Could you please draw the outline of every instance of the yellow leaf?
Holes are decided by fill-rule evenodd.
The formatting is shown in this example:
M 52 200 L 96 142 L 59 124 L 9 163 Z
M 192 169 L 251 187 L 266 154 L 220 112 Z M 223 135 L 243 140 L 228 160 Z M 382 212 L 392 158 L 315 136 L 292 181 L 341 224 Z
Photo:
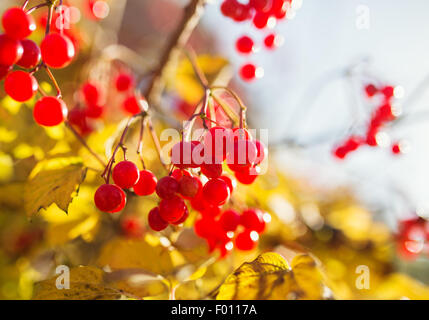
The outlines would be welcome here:
M 33 173 L 30 178 L 25 187 L 24 197 L 25 205 L 25 210 L 30 216 L 36 213 L 43 208 L 47 208 L 54 203 L 61 209 L 66 212 L 72 200 L 73 194 L 77 191 L 79 186 L 83 181 L 85 177 L 87 169 L 80 163 L 74 163 L 58 168 L 45 168 L 43 169 L 33 176 Z
M 70 289 L 57 289 L 57 280 L 59 275 L 48 280 L 42 281 L 36 284 L 33 299 L 38 300 L 103 300 L 120 299 L 121 293 L 117 290 L 106 286 L 104 282 L 104 271 L 95 267 L 78 267 L 70 270 Z
M 151 244 L 144 239 L 140 240 L 117 238 L 106 244 L 101 253 L 98 260 L 98 264 L 101 266 L 109 266 L 112 270 L 134 268 L 141 269 L 147 272 L 156 275 L 168 275 L 173 271 L 174 267 L 172 257 L 169 249 L 159 244 Z

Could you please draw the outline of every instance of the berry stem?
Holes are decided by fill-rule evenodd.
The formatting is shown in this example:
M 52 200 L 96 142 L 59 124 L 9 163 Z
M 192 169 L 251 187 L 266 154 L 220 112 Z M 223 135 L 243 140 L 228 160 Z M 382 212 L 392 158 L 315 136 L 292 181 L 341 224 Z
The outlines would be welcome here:
M 65 121 L 66 128 L 68 128 L 74 135 L 83 146 L 91 153 L 100 164 L 104 167 L 106 166 L 106 164 L 99 156 L 95 151 L 91 149 L 91 148 L 86 142 L 83 138 L 73 127 L 68 121 Z
M 56 79 L 52 73 L 49 67 L 45 64 L 43 64 L 43 68 L 44 67 L 46 72 L 51 80 L 57 92 L 57 98 L 61 99 L 62 97 L 61 89 L 60 88 Z
M 45 7 L 49 5 L 48 3 L 42 3 L 30 8 L 26 11 L 27 14 L 31 14 L 32 13 L 38 9 Z
M 143 144 L 144 130 L 146 122 L 147 121 L 145 117 L 141 117 L 140 122 L 140 129 L 139 138 L 138 142 L 137 153 L 141 162 L 143 169 L 145 170 L 146 168 L 143 157 L 143 152 L 142 154 L 143 148 Z
M 29 0 L 25 0 L 22 6 L 23 11 L 27 6 L 29 2 Z
M 200 83 L 203 88 L 207 90 L 209 87 L 209 83 L 204 73 L 198 65 L 197 57 L 195 52 L 192 47 L 188 45 L 184 50 L 190 62 L 196 76 Z

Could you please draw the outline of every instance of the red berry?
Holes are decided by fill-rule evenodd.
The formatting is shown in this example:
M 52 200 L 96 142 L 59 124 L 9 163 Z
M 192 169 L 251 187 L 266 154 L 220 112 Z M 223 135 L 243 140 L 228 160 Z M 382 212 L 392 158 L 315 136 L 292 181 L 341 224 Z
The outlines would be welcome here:
M 265 229 L 265 222 L 263 218 L 263 214 L 260 210 L 256 209 L 250 209 L 243 212 L 240 218 L 240 224 L 246 228 L 246 229 L 255 231 L 259 233 L 262 233 Z
M 84 109 L 75 107 L 68 114 L 68 119 L 69 123 L 77 127 L 78 128 L 81 135 L 85 135 L 89 134 L 92 130 L 88 123 L 85 110 Z
M 206 207 L 211 206 L 210 204 L 206 202 L 202 193 L 200 193 L 190 200 L 192 208 L 198 211 L 202 212 Z
M 224 212 L 223 212 L 219 219 L 219 221 L 224 231 L 228 232 L 229 231 L 235 231 L 237 228 L 240 222 L 240 215 L 234 210 L 228 210 Z
M 217 126 L 209 129 L 209 130 L 205 135 L 203 140 L 204 148 L 204 162 L 207 164 L 220 164 L 226 159 L 227 149 L 227 144 L 230 139 L 231 131 L 227 129 L 222 127 Z
M 264 44 L 267 49 L 274 49 L 279 46 L 279 42 L 277 36 L 273 33 L 268 35 L 267 35 L 264 40 Z
M 237 167 L 234 171 L 238 171 L 242 168 L 246 168 L 254 164 L 257 158 L 258 151 L 256 146 L 254 142 L 250 140 L 236 140 L 233 144 L 233 150 L 227 154 L 227 164 L 235 165 L 231 168 Z
M 392 152 L 392 153 L 396 155 L 401 153 L 401 148 L 399 143 L 394 143 L 391 148 Z
M 169 199 L 162 199 L 159 206 L 160 214 L 161 218 L 166 221 L 170 223 L 174 223 L 178 221 L 182 218 L 185 213 L 186 209 L 186 206 L 183 199 L 178 196 L 175 196 Z
M 179 184 L 179 193 L 185 198 L 190 199 L 195 197 L 200 192 L 202 188 L 202 184 L 199 178 L 190 176 L 184 176 L 180 179 Z
M 211 217 L 205 216 L 201 218 L 196 220 L 194 224 L 194 231 L 199 237 L 204 238 L 209 238 L 212 233 L 214 223 L 215 225 L 215 220 Z
M 234 179 L 234 181 L 230 178 L 226 176 L 220 176 L 219 179 L 224 180 L 227 185 L 229 189 L 230 193 L 231 194 L 232 194 L 234 189 L 234 185 L 236 185 L 236 181 Z
M 252 39 L 248 36 L 243 36 L 239 38 L 238 38 L 236 42 L 236 48 L 238 52 L 245 54 L 251 53 L 253 50 L 254 43 Z
M 98 105 L 100 98 L 100 89 L 99 89 L 97 84 L 89 82 L 87 82 L 82 85 L 81 90 L 82 96 L 87 106 L 94 106 Z
M 43 40 L 40 47 L 43 61 L 49 66 L 53 68 L 63 68 L 69 65 L 73 59 L 75 55 L 75 48 L 71 40 L 67 36 L 56 33 L 51 33 L 46 36 Z
M 36 122 L 40 125 L 49 127 L 58 125 L 64 121 L 67 117 L 67 108 L 63 100 L 59 99 L 55 97 L 43 97 L 37 101 L 34 107 L 33 111 L 33 115 Z
M 177 143 L 172 147 L 171 152 L 171 162 L 177 167 L 181 169 L 191 168 L 195 168 L 199 166 L 203 162 L 204 158 L 203 152 L 204 150 L 203 145 L 198 141 L 182 141 Z
M 36 93 L 38 89 L 38 83 L 35 77 L 29 73 L 22 71 L 15 71 L 7 75 L 4 85 L 6 93 L 13 99 L 17 101 L 22 102 L 26 101 L 32 98 Z
M 333 153 L 336 158 L 340 159 L 344 159 L 347 155 L 348 152 L 347 151 L 345 147 L 344 146 L 340 146 L 335 149 L 334 149 Z
M 149 212 L 148 217 L 148 223 L 151 229 L 152 229 L 155 231 L 161 231 L 168 227 L 168 222 L 165 221 L 161 218 L 159 209 L 160 208 L 156 207 Z
M 22 67 L 28 69 L 34 68 L 39 62 L 41 58 L 41 52 L 39 47 L 34 41 L 27 39 L 21 40 L 21 42 L 23 49 L 23 54 L 21 58 L 17 63 L 17 65 Z
M 172 173 L 171 172 L 171 177 L 172 177 L 178 181 L 184 176 L 191 176 L 191 175 L 188 171 L 180 169 L 174 169 Z
M 211 179 L 204 185 L 203 190 L 204 199 L 209 203 L 213 205 L 218 206 L 224 204 L 228 199 L 230 195 L 230 192 L 228 186 L 224 180 L 220 179 Z
M 394 96 L 394 87 L 392 86 L 387 86 L 385 87 L 384 87 L 381 91 L 385 97 L 386 98 L 388 99 Z
M 267 25 L 269 17 L 270 17 L 269 14 L 260 12 L 257 12 L 254 17 L 253 19 L 253 23 L 256 28 L 260 29 L 264 29 Z
M 243 65 L 240 70 L 240 75 L 242 79 L 246 81 L 250 81 L 254 80 L 257 76 L 257 69 L 255 65 L 251 63 L 250 63 Z M 258 76 L 259 78 L 259 75 Z
M 125 193 L 122 189 L 115 185 L 109 184 L 104 184 L 99 187 L 95 193 L 94 197 L 94 201 L 97 208 L 102 211 L 112 213 L 117 212 L 123 209 L 125 205 L 126 201 L 126 197 Z
M 366 95 L 369 97 L 373 97 L 378 91 L 378 90 L 375 85 L 371 84 L 368 84 L 365 88 Z
M 134 77 L 131 75 L 126 73 L 123 73 L 119 74 L 115 81 L 116 89 L 120 92 L 128 91 L 134 84 Z
M 18 7 L 14 7 L 7 10 L 3 15 L 2 19 L 2 23 L 5 33 L 9 36 L 15 39 L 19 40 L 27 37 L 36 29 L 36 25 L 32 16 L 28 14 L 22 9 Z
M 255 169 L 252 167 L 247 167 L 247 168 L 239 170 L 234 172 L 234 174 L 236 178 L 241 184 L 248 185 L 252 184 L 256 179 L 258 176 L 259 175 L 254 172 Z
M 249 0 L 249 4 L 257 11 L 261 12 L 265 12 L 269 10 L 270 9 L 272 4 L 272 0 Z
M 0 80 L 3 80 L 8 74 L 12 69 L 12 66 L 8 66 L 0 65 Z
M 207 216 L 215 218 L 216 217 L 221 214 L 221 209 L 219 206 L 211 205 L 206 203 L 205 207 L 201 212 L 202 216 Z
M 201 173 L 205 175 L 207 178 L 211 179 L 215 178 L 219 178 L 222 174 L 223 169 L 221 164 L 202 164 L 201 167 Z
M 256 147 L 257 153 L 257 158 L 256 156 L 255 164 L 260 164 L 264 159 L 267 152 L 265 147 L 263 143 L 258 140 L 254 140 L 254 143 Z
M 143 170 L 141 171 L 140 172 L 139 179 L 133 188 L 135 194 L 136 194 L 140 196 L 145 196 L 150 195 L 154 193 L 157 185 L 157 180 L 155 176 L 151 171 L 147 170 Z
M 116 185 L 124 189 L 127 189 L 132 187 L 136 184 L 139 179 L 139 171 L 137 167 L 133 162 L 129 161 L 120 161 L 114 168 L 112 173 L 112 177 Z
M 17 62 L 22 58 L 23 52 L 24 50 L 20 42 L 20 41 L 14 39 L 4 34 L 0 35 L 0 65 L 11 66 Z
M 88 106 L 85 110 L 86 116 L 89 118 L 97 119 L 101 117 L 102 116 L 104 112 L 104 108 L 102 106 L 96 105 L 88 105 Z
M 125 236 L 132 238 L 138 238 L 142 236 L 143 234 L 143 228 L 140 222 L 137 218 L 130 217 L 123 219 L 121 222 L 121 227 L 123 232 Z
M 272 5 L 270 10 L 269 13 L 274 16 L 278 19 L 283 19 L 286 15 L 288 4 L 290 5 L 290 1 L 280 0 L 272 0 Z
M 179 225 L 185 222 L 189 216 L 189 211 L 187 207 L 185 205 L 185 212 L 182 217 L 183 218 L 181 218 L 177 221 L 171 224 L 175 225 Z
M 238 250 L 247 251 L 254 249 L 257 243 L 258 237 L 257 233 L 254 232 L 254 231 L 246 230 L 238 234 L 235 240 L 235 246 Z
M 178 191 L 179 189 L 179 182 L 175 179 L 173 177 L 167 176 L 159 180 L 156 187 L 156 192 L 159 197 L 163 199 L 169 199 L 174 197 Z
M 142 110 L 139 103 L 137 99 L 133 94 L 125 99 L 122 105 L 124 111 L 133 115 L 140 113 Z

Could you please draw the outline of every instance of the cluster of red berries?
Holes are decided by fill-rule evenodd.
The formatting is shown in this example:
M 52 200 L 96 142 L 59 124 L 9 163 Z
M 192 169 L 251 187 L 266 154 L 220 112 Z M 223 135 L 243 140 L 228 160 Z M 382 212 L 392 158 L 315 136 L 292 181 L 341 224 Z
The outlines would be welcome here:
M 352 135 L 334 149 L 333 153 L 336 158 L 340 159 L 344 159 L 347 155 L 365 145 L 373 147 L 379 146 L 379 142 L 377 136 L 386 124 L 396 119 L 399 110 L 396 109 L 392 104 L 394 96 L 394 92 L 395 88 L 392 86 L 386 86 L 379 88 L 372 84 L 365 86 L 365 92 L 368 98 L 372 98 L 377 97 L 381 99 L 381 102 L 372 114 L 366 131 L 365 136 Z M 397 154 L 401 153 L 401 145 L 398 141 L 392 144 L 391 149 L 393 154 Z
M 7 10 L 2 17 L 2 24 L 5 33 L 0 35 L 0 79 L 5 78 L 4 87 L 7 94 L 13 99 L 20 102 L 24 102 L 29 100 L 34 97 L 39 88 L 38 83 L 33 74 L 36 70 L 40 60 L 49 67 L 56 68 L 62 68 L 67 66 L 71 62 L 75 55 L 74 45 L 67 36 L 57 33 L 53 33 L 46 35 L 39 47 L 36 43 L 26 38 L 37 28 L 33 18 L 23 9 L 18 7 L 14 7 Z M 67 115 L 67 108 L 63 100 L 56 97 L 51 97 L 45 96 L 38 100 L 34 107 L 33 113 L 35 121 L 39 124 L 45 126 L 54 126 L 63 122 Z M 28 71 L 18 70 L 11 71 L 14 65 L 26 69 L 32 69 Z
M 253 25 L 256 29 L 261 30 L 274 26 L 277 20 L 281 20 L 285 18 L 288 9 L 290 8 L 292 0 L 250 0 L 246 3 L 239 2 L 238 0 L 224 0 L 221 5 L 221 11 L 223 15 L 237 22 L 241 22 L 251 20 Z M 245 63 L 240 69 L 239 73 L 242 79 L 246 81 L 250 81 L 263 76 L 263 69 L 252 63 Z M 255 44 L 253 39 L 248 36 L 243 36 L 236 40 L 236 49 L 240 54 L 248 55 L 255 51 Z M 272 50 L 281 44 L 282 38 L 274 33 L 270 33 L 264 37 L 264 44 L 265 48 Z
M 429 222 L 421 217 L 415 217 L 410 219 L 401 221 L 399 227 L 397 238 L 397 247 L 398 253 L 401 257 L 409 260 L 413 260 L 417 258 L 421 254 L 429 255 Z
M 122 110 L 128 114 L 134 115 L 139 113 L 143 111 L 141 107 L 137 97 L 134 92 L 135 86 L 135 79 L 133 75 L 125 72 L 121 72 L 115 79 L 115 87 L 117 91 L 125 96 L 125 97 L 122 103 Z

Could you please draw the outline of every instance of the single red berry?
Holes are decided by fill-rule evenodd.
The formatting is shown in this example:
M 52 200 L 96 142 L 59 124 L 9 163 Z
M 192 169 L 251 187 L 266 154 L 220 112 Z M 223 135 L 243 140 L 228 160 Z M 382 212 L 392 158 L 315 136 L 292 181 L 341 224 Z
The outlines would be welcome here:
M 368 97 L 373 97 L 377 92 L 378 94 L 378 90 L 376 86 L 372 84 L 369 84 L 365 86 L 365 90 L 366 94 Z
M 357 150 L 362 144 L 363 142 L 361 138 L 355 136 L 351 136 L 345 143 L 344 146 L 345 148 L 348 152 Z
M 191 199 L 195 197 L 197 194 L 201 192 L 202 188 L 202 183 L 199 178 L 190 176 L 184 176 L 180 179 L 179 184 L 179 192 L 183 197 L 187 199 Z
M 240 74 L 241 78 L 245 81 L 251 81 L 257 78 L 257 68 L 254 64 L 250 63 L 247 64 L 243 65 L 240 70 Z
M 75 48 L 71 40 L 67 36 L 56 33 L 51 33 L 46 36 L 43 40 L 40 47 L 43 61 L 49 66 L 53 68 L 63 68 L 69 65 L 73 59 L 75 55 Z
M 384 122 L 391 121 L 395 119 L 395 114 L 394 116 L 392 105 L 389 103 L 388 103 L 381 105 L 376 111 L 376 116 L 379 120 L 380 122 Z
M 396 155 L 401 154 L 401 150 L 400 143 L 394 143 L 391 148 L 392 152 L 392 153 Z
M 246 228 L 246 229 L 255 231 L 259 233 L 262 233 L 265 229 L 266 224 L 263 218 L 263 214 L 260 210 L 256 209 L 248 209 L 243 212 L 240 218 L 240 224 Z
M 280 0 L 272 0 L 272 5 L 270 9 L 269 13 L 277 19 L 280 20 L 284 18 L 286 16 L 287 10 L 290 5 L 290 1 Z
M 257 11 L 262 12 L 267 12 L 270 8 L 271 10 L 272 1 L 273 0 L 249 0 L 249 4 Z
M 230 195 L 230 194 L 228 186 L 224 180 L 220 179 L 211 179 L 204 185 L 203 190 L 204 199 L 209 203 L 213 205 L 218 206 L 224 204 L 228 199 Z
M 234 174 L 238 182 L 245 185 L 249 185 L 251 184 L 257 179 L 258 175 L 255 171 L 254 173 L 254 168 L 252 167 L 247 167 L 244 169 L 242 169 L 234 172 Z
M 126 197 L 125 193 L 122 189 L 115 185 L 109 184 L 103 184 L 96 191 L 94 196 L 94 200 L 96 207 L 100 210 L 104 212 L 112 213 L 117 212 L 123 209 L 125 205 L 126 201 Z
M 265 158 L 265 156 L 267 153 L 266 149 L 263 143 L 258 140 L 254 140 L 254 143 L 256 147 L 257 153 L 256 159 L 255 162 L 256 165 L 260 164 Z
M 244 251 L 248 251 L 253 249 L 256 247 L 258 239 L 258 235 L 255 231 L 247 230 L 246 230 L 240 233 L 239 233 L 235 239 L 235 247 L 239 250 Z
M 142 110 L 136 96 L 132 95 L 125 99 L 122 105 L 123 110 L 133 115 L 140 113 Z
M 162 199 L 159 206 L 160 214 L 161 218 L 166 221 L 170 223 L 174 223 L 178 221 L 182 218 L 185 213 L 186 209 L 186 206 L 184 200 L 178 196 L 175 196 L 169 199 Z
M 174 169 L 172 173 L 171 172 L 171 177 L 172 177 L 178 181 L 184 176 L 191 176 L 191 175 L 188 171 L 180 169 Z
M 253 22 L 254 26 L 258 29 L 263 29 L 267 26 L 268 22 L 269 17 L 270 18 L 269 14 L 260 12 L 256 12 L 255 17 L 254 15 Z
M 235 0 L 234 0 L 236 3 L 234 7 L 234 11 L 231 16 L 232 19 L 237 22 L 242 22 L 247 20 L 251 18 L 251 8 L 250 6 L 239 3 Z
M 134 77 L 131 75 L 127 73 L 123 73 L 119 74 L 115 81 L 116 89 L 120 92 L 128 91 L 134 84 Z
M 97 84 L 93 82 L 86 82 L 82 85 L 81 89 L 81 93 L 84 100 L 88 107 L 89 106 L 95 106 L 99 104 L 100 100 L 100 90 Z
M 114 168 L 112 173 L 112 177 L 116 185 L 124 189 L 127 189 L 132 187 L 136 184 L 139 179 L 139 171 L 137 167 L 133 162 L 129 161 L 120 161 Z
M 2 19 L 2 23 L 5 33 L 9 36 L 13 38 L 18 40 L 23 39 L 27 37 L 36 29 L 36 25 L 34 20 L 31 15 L 27 14 L 22 8 L 14 7 L 7 10 L 3 15 Z
M 201 173 L 205 175 L 208 179 L 218 178 L 221 176 L 223 171 L 222 166 L 221 164 L 202 164 L 201 167 Z
M 186 222 L 186 221 L 189 216 L 189 211 L 187 207 L 185 205 L 185 211 L 182 217 L 183 218 L 181 218 L 177 221 L 171 224 L 175 225 L 179 225 L 185 222 Z
M 219 179 L 224 180 L 227 185 L 229 189 L 230 193 L 230 196 L 233 192 L 234 188 L 236 185 L 236 181 L 231 179 L 230 177 L 226 176 L 220 176 Z
M 86 115 L 88 118 L 97 119 L 101 118 L 104 112 L 104 107 L 97 105 L 88 105 L 86 109 L 85 108 Z
M 148 223 L 151 229 L 152 229 L 155 231 L 161 231 L 168 227 L 168 222 L 165 221 L 161 218 L 159 209 L 160 208 L 156 207 L 149 212 L 148 217 Z
M 228 232 L 229 231 L 235 231 L 240 223 L 240 215 L 234 210 L 228 210 L 224 212 L 223 212 L 219 219 L 219 221 L 224 231 Z
M 8 74 L 5 81 L 4 85 L 6 93 L 13 99 L 16 101 L 23 102 L 28 100 L 32 98 L 36 93 L 38 89 L 38 83 L 35 77 L 29 73 L 22 71 L 15 71 Z
M 49 127 L 58 125 L 64 121 L 67 117 L 67 108 L 63 100 L 59 99 L 55 97 L 43 97 L 37 101 L 34 107 L 33 111 L 33 115 L 36 122 L 40 125 Z
M 155 176 L 151 171 L 147 170 L 143 170 L 141 171 L 140 172 L 139 179 L 133 188 L 135 194 L 136 194 L 140 196 L 145 196 L 150 195 L 154 193 L 157 185 L 157 180 Z
M 227 149 L 227 145 L 231 135 L 231 130 L 230 130 L 223 127 L 217 126 L 209 129 L 205 135 L 203 140 L 204 150 L 204 163 L 209 164 L 220 164 L 226 159 Z
M 77 127 L 81 135 L 85 135 L 89 134 L 92 130 L 88 123 L 85 110 L 81 108 L 75 107 L 68 114 L 68 119 L 69 123 Z
M 0 65 L 11 66 L 18 62 L 22 57 L 24 49 L 19 41 L 12 38 L 4 34 L 0 34 Z
M 215 220 L 211 217 L 205 216 L 204 217 L 197 219 L 194 224 L 194 230 L 195 234 L 202 238 L 207 238 L 211 236 L 213 228 L 214 223 L 215 225 Z
M 34 68 L 39 62 L 41 58 L 41 52 L 39 47 L 34 41 L 27 39 L 21 40 L 21 42 L 23 49 L 23 54 L 21 58 L 17 63 L 18 66 L 28 69 Z
M 243 36 L 239 38 L 238 38 L 236 42 L 236 50 L 241 53 L 246 54 L 248 54 L 252 52 L 253 51 L 254 43 L 252 39 L 248 36 Z
M 385 97 L 386 98 L 388 99 L 394 96 L 394 87 L 392 86 L 385 86 L 381 91 Z
M 8 74 L 12 69 L 12 66 L 8 66 L 0 65 L 0 80 L 3 80 Z
M 159 197 L 163 199 L 169 199 L 174 197 L 178 191 L 179 189 L 179 182 L 175 179 L 174 178 L 169 176 L 165 176 L 158 181 L 156 188 L 156 192 Z
M 143 234 L 143 227 L 141 223 L 137 218 L 133 217 L 126 217 L 128 218 L 124 218 L 121 222 L 121 227 L 122 231 L 126 237 L 135 238 L 140 238 Z

